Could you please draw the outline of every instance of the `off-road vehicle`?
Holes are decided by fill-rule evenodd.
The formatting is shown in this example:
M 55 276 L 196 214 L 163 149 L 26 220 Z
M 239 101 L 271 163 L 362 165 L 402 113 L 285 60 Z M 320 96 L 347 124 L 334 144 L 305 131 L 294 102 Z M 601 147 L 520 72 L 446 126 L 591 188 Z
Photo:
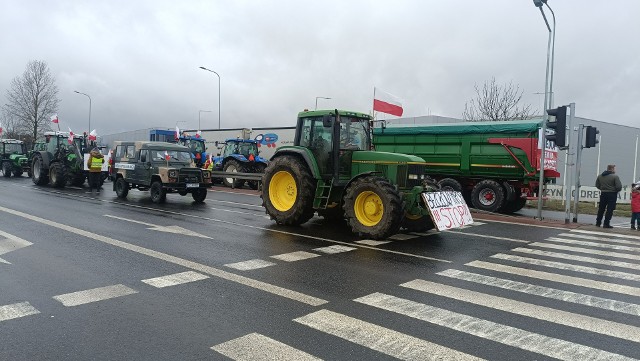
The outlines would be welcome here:
M 0 139 L 0 169 L 2 170 L 4 177 L 10 177 L 12 174 L 17 177 L 20 176 L 25 172 L 29 172 L 30 168 L 25 145 L 23 141 L 12 139 Z
M 110 174 L 114 190 L 119 198 L 126 198 L 130 189 L 135 188 L 142 191 L 150 190 L 151 200 L 155 203 L 163 203 L 166 199 L 166 193 L 177 193 L 184 196 L 190 193 L 196 202 L 203 202 L 207 195 L 207 189 L 212 186 L 211 175 L 210 171 L 197 168 L 193 162 L 191 156 L 190 149 L 184 146 L 162 142 L 154 142 L 138 141 L 134 142 L 116 141 L 114 145 L 114 152 L 110 159 Z

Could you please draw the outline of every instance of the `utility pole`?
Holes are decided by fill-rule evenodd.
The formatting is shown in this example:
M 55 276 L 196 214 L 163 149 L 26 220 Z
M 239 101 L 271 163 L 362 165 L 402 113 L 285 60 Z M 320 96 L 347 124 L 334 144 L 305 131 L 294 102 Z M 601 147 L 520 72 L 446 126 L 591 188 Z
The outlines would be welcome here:
M 568 137 L 567 141 L 568 147 L 566 152 L 565 163 L 565 176 L 566 178 L 563 185 L 565 192 L 565 224 L 570 224 L 571 208 L 571 178 L 570 165 L 568 168 L 566 163 L 570 162 L 573 153 L 571 151 L 571 141 L 572 137 L 571 135 L 573 131 L 572 125 L 574 120 L 575 110 L 575 103 L 571 102 L 569 106 L 570 110 L 570 115 L 568 125 Z M 567 167 L 569 170 L 567 173 Z
M 576 152 L 577 153 L 576 158 L 576 165 L 575 186 L 574 207 L 574 212 L 573 223 L 577 223 L 577 219 L 579 211 L 578 209 L 578 205 L 580 194 L 580 177 L 581 159 L 583 136 L 584 125 L 580 123 L 578 130 L 578 138 Z

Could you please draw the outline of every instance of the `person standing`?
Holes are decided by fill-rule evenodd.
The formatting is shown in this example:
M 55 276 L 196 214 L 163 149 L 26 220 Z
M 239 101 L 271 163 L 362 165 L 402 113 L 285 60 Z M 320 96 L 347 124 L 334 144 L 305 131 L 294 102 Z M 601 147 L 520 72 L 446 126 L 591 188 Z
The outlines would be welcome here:
M 637 183 L 632 184 L 632 189 L 631 198 L 632 196 L 631 205 L 632 210 L 631 225 L 631 229 L 635 229 L 640 230 L 640 182 L 635 182 Z
M 104 157 L 96 146 L 91 151 L 87 162 L 87 166 L 89 170 L 89 184 L 91 191 L 92 195 L 99 194 L 101 185 L 101 176 L 102 166 L 104 162 Z
M 596 219 L 596 226 L 600 227 L 604 214 L 604 221 L 603 228 L 613 228 L 610 224 L 616 205 L 618 193 L 622 190 L 622 185 L 619 178 L 615 173 L 615 165 L 608 165 L 606 171 L 605 171 L 597 177 L 595 185 L 601 191 L 598 211 Z

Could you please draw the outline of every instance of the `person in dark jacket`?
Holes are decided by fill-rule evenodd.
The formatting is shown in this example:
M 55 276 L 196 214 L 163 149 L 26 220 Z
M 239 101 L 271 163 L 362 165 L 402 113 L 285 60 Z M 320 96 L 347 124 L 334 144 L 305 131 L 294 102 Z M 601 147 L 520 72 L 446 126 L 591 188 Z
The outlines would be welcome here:
M 595 185 L 601 191 L 598 211 L 596 219 L 596 226 L 600 227 L 604 214 L 604 221 L 603 228 L 614 228 L 609 224 L 616 206 L 618 194 L 622 189 L 622 185 L 620 179 L 615 173 L 615 165 L 608 165 L 606 171 L 605 171 L 597 177 Z
M 89 185 L 91 190 L 92 196 L 100 192 L 101 175 L 102 165 L 104 162 L 104 156 L 100 152 L 97 147 L 91 150 L 90 155 L 87 162 L 87 166 L 89 170 Z

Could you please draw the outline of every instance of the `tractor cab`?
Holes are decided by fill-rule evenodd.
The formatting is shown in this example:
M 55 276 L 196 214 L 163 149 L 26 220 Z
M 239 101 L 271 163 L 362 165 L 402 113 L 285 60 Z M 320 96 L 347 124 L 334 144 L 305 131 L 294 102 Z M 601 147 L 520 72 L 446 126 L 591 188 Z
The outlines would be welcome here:
M 206 149 L 205 143 L 205 139 L 201 138 L 198 136 L 191 136 L 184 132 L 180 137 L 178 143 L 190 149 L 190 153 L 192 154 L 192 158 L 197 166 L 200 167 L 204 164 L 208 156 Z

